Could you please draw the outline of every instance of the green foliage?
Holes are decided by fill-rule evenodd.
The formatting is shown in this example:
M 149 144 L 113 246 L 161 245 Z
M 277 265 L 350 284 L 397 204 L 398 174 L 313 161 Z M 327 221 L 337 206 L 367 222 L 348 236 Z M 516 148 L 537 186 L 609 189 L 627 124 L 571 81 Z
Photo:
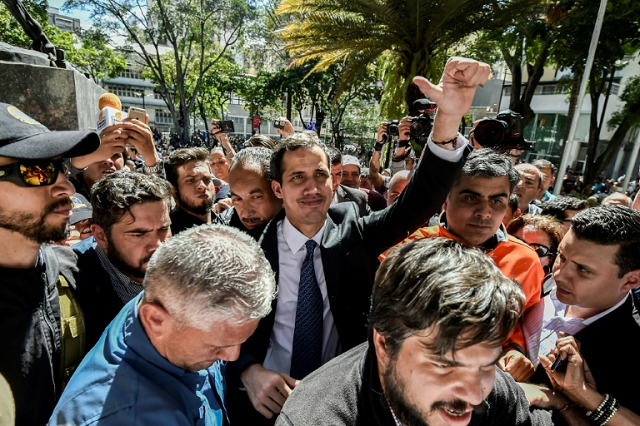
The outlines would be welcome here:
M 22 28 L 6 6 L 0 2 L 0 40 L 12 45 L 29 49 L 31 46 L 32 41 L 24 32 Z M 46 0 L 24 0 L 23 3 L 29 13 L 43 28 L 45 34 L 49 35 L 51 30 L 50 26 L 47 22 L 48 15 L 46 9 L 48 4 Z
M 383 110 L 386 115 L 400 116 L 418 94 L 412 86 L 411 79 L 418 74 L 437 81 L 450 48 L 480 29 L 500 25 L 506 18 L 520 13 L 524 4 L 530 4 L 531 0 L 494 1 L 488 0 L 475 1 L 453 0 L 445 2 L 430 0 L 380 0 L 376 1 L 352 0 L 283 0 L 277 13 L 287 15 L 292 22 L 282 31 L 285 47 L 293 57 L 293 67 L 317 59 L 313 70 L 326 70 L 333 64 L 341 63 L 345 66 L 342 78 L 342 90 L 368 65 L 377 61 L 381 66 L 381 76 L 384 83 Z
M 65 51 L 66 60 L 80 71 L 89 75 L 96 81 L 107 76 L 114 77 L 126 68 L 126 59 L 112 50 L 108 45 L 110 41 L 106 34 L 96 29 L 82 31 L 75 36 L 47 23 L 48 15 L 46 11 L 47 1 L 42 1 L 27 0 L 23 2 L 29 12 L 41 25 L 45 34 L 56 47 Z M 4 4 L 0 8 L 0 40 L 13 45 L 29 49 L 32 42 Z
M 640 76 L 635 76 L 628 81 L 623 92 L 619 98 L 625 103 L 621 110 L 615 112 L 608 123 L 609 129 L 611 130 L 619 126 L 626 117 L 630 117 L 633 126 L 640 126 Z
M 147 69 L 146 74 L 156 82 L 161 93 L 171 112 L 176 130 L 180 132 L 183 140 L 188 140 L 190 113 L 200 92 L 204 77 L 219 61 L 223 60 L 229 49 L 238 39 L 249 9 L 244 0 L 182 0 L 177 2 L 166 0 L 156 0 L 147 3 L 134 0 L 67 0 L 65 6 L 71 8 L 89 8 L 93 19 L 115 36 L 124 36 L 129 43 L 128 53 Z M 180 120 L 185 124 L 179 127 Z

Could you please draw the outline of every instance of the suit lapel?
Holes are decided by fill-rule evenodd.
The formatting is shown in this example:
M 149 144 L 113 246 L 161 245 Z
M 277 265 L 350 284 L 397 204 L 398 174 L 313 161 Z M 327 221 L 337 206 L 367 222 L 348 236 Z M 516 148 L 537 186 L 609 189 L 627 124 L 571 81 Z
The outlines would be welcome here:
M 341 253 L 339 249 L 340 245 L 340 238 L 339 229 L 332 219 L 328 214 L 320 248 L 324 272 L 330 304 L 332 304 L 332 300 L 339 292 L 340 272 L 340 259 Z

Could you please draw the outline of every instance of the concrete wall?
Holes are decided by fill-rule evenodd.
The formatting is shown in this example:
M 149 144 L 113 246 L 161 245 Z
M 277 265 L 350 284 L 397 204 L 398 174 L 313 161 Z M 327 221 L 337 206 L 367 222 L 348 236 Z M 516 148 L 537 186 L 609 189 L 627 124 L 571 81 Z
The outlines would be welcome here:
M 44 62 L 36 60 L 45 58 L 44 63 L 48 62 L 44 55 L 39 53 L 17 48 L 10 47 L 20 51 L 20 55 L 14 55 L 13 59 L 31 56 L 36 58 L 30 63 L 8 61 L 9 55 L 0 55 L 0 101 L 14 105 L 52 130 L 64 130 L 95 129 L 95 115 L 98 110 L 98 99 L 104 91 L 101 87 L 75 70 L 55 68 L 47 65 L 37 65 Z M 6 51 L 8 45 L 4 44 L 1 48 Z

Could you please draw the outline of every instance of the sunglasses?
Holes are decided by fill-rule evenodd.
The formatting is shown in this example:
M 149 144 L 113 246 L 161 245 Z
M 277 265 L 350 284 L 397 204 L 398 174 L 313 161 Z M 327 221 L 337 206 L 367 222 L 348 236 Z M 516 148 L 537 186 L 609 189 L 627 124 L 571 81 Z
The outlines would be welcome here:
M 546 246 L 541 244 L 540 244 L 533 243 L 529 244 L 535 251 L 539 258 L 542 258 L 550 255 L 554 255 L 557 253 L 553 252 L 552 252 L 550 248 Z
M 45 160 L 24 160 L 4 166 L 0 166 L 0 181 L 7 181 L 23 187 L 28 187 L 47 186 L 55 183 L 60 172 L 66 173 L 67 169 L 66 162 L 62 159 L 53 160 L 47 159 Z

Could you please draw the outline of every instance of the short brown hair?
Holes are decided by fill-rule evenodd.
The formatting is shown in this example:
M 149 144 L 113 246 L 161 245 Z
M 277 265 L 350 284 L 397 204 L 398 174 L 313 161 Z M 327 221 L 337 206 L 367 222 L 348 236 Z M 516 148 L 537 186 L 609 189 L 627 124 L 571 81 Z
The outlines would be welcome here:
M 205 148 L 197 147 L 185 148 L 175 151 L 164 161 L 164 165 L 166 176 L 166 178 L 176 189 L 178 185 L 178 168 L 190 162 L 203 162 L 207 168 L 210 168 L 208 158 L 209 154 Z

